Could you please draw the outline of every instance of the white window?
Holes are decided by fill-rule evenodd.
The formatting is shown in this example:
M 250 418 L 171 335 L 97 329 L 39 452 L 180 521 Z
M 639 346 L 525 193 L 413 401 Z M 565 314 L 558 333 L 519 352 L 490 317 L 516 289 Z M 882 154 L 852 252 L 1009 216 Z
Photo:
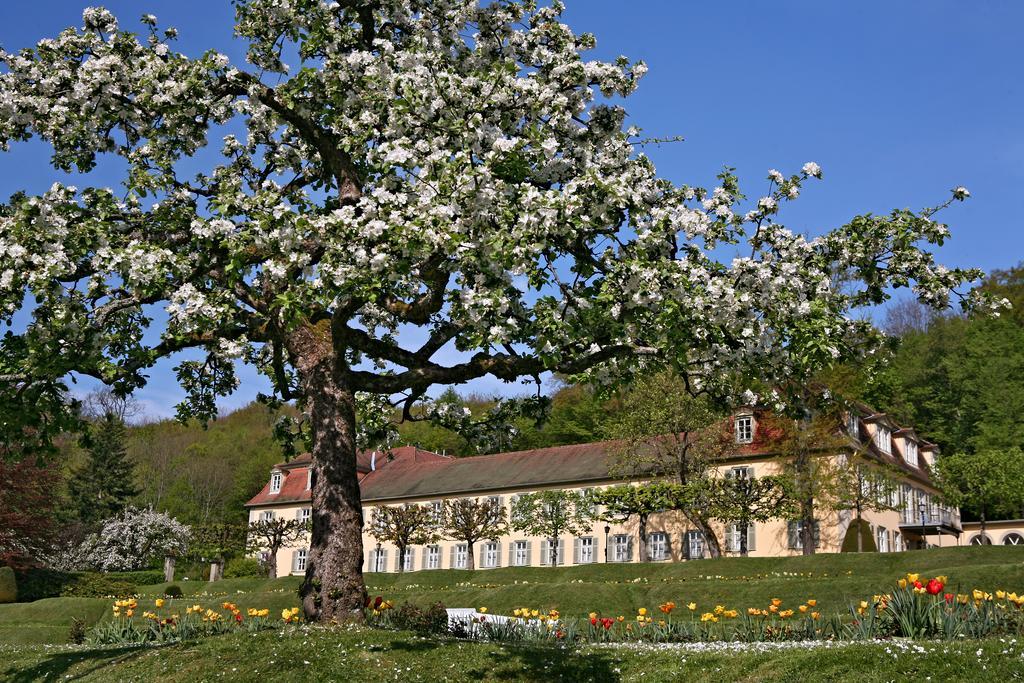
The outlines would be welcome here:
M 281 489 L 282 482 L 283 476 L 281 472 L 273 472 L 271 477 L 270 486 L 270 493 L 278 493 Z
M 906 439 L 905 444 L 905 459 L 908 464 L 917 467 L 919 463 L 918 452 L 918 443 Z
M 887 454 L 891 454 L 891 433 L 888 428 L 878 423 L 875 438 L 875 443 L 879 450 Z
M 749 415 L 743 415 L 735 417 L 735 437 L 737 443 L 751 443 L 753 440 L 754 425 L 753 420 L 753 416 Z
M 876 528 L 877 547 L 879 552 L 889 552 L 889 543 L 888 541 L 889 537 L 887 529 L 884 527 L 880 526 Z
M 859 440 L 860 436 L 859 421 L 859 417 L 853 412 L 849 412 L 847 418 L 847 430 L 850 436 Z
M 702 559 L 704 556 L 704 536 L 702 532 L 695 530 L 686 531 L 686 541 L 687 555 L 688 559 Z
M 737 522 L 726 526 L 726 544 L 728 552 L 741 552 L 741 542 L 743 531 L 743 526 Z M 750 524 L 746 526 L 747 542 L 746 550 L 749 552 L 755 549 L 754 543 L 755 533 L 754 535 L 755 524 Z
M 625 534 L 617 534 L 612 537 L 613 551 L 613 560 L 616 562 L 628 562 L 632 560 L 632 545 L 631 538 Z
M 584 488 L 582 492 L 586 506 L 586 512 L 595 517 L 597 513 L 597 506 L 594 500 L 595 488 Z
M 579 564 L 584 564 L 593 563 L 595 560 L 595 539 L 592 537 L 582 537 L 578 539 L 578 549 L 579 547 L 577 562 Z
M 725 477 L 728 479 L 754 479 L 754 467 L 746 466 L 748 467 L 737 467 L 731 468 L 726 472 Z
M 892 548 L 894 552 L 900 552 L 904 550 L 902 543 L 902 537 L 899 531 L 894 530 L 893 533 L 893 548 Z
M 307 549 L 299 549 L 294 552 L 292 572 L 304 572 L 306 568 L 307 556 Z
M 371 552 L 371 571 L 376 572 L 383 572 L 387 571 L 387 550 L 382 548 L 377 548 Z
M 790 549 L 803 550 L 803 533 L 804 524 L 802 520 L 793 520 L 788 522 L 787 526 L 788 546 Z M 813 522 L 813 538 L 814 546 L 818 548 L 820 541 L 820 529 L 818 520 Z
M 453 568 L 460 569 L 466 569 L 468 562 L 468 548 L 467 544 L 457 544 L 454 548 L 454 557 Z
M 543 565 L 549 565 L 551 556 L 551 545 L 550 540 L 546 539 L 542 541 L 540 563 Z M 556 563 L 560 565 L 564 563 L 564 539 L 558 539 L 556 553 Z
M 275 517 L 275 512 L 272 510 L 268 510 L 260 512 L 260 521 L 272 521 Z
M 527 566 L 530 564 L 529 549 L 528 541 L 522 540 L 514 542 L 513 553 L 513 566 Z
M 668 541 L 667 534 L 663 532 L 656 532 L 649 534 L 648 547 L 648 559 L 651 561 L 660 561 L 668 559 Z
M 426 556 L 425 569 L 440 569 L 441 565 L 441 551 L 439 545 L 431 545 L 426 547 Z
M 441 522 L 443 515 L 443 505 L 442 501 L 434 501 L 430 503 L 431 507 L 431 514 L 434 520 L 434 521 Z
M 311 518 L 311 508 L 300 508 L 297 513 L 297 519 L 301 522 L 309 522 Z
M 403 566 L 403 571 L 409 572 L 414 570 L 414 548 L 406 548 L 404 554 L 402 562 Z
M 497 542 L 488 542 L 484 544 L 483 553 L 483 568 L 494 568 L 499 566 L 499 547 Z

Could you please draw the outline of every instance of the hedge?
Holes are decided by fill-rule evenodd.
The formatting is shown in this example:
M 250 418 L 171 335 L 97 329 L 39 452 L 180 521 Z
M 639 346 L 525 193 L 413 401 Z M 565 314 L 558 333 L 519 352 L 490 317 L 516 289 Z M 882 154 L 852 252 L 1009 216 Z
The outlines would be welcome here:
M 101 573 L 97 572 L 67 572 L 43 568 L 31 568 L 15 571 L 18 602 L 29 602 L 45 598 L 64 596 L 91 597 L 105 597 L 111 595 L 123 595 L 134 594 L 138 586 L 162 583 L 164 574 L 158 570 Z

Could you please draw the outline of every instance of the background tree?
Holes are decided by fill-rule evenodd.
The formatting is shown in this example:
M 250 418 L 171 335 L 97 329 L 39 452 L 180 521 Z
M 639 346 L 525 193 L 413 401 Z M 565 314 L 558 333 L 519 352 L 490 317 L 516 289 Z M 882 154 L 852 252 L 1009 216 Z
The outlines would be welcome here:
M 1024 451 L 1018 448 L 984 450 L 971 454 L 962 452 L 938 457 L 937 474 L 943 495 L 950 504 L 962 508 L 979 517 L 981 534 L 985 539 L 986 521 L 1002 516 L 1018 517 L 1024 509 Z
M 186 554 L 191 536 L 190 528 L 167 515 L 152 510 L 128 507 L 113 517 L 103 521 L 100 531 L 85 541 L 83 550 L 89 565 L 103 571 L 130 571 L 144 569 L 155 566 L 167 555 L 180 556 Z
M 406 3 L 237 0 L 235 35 L 247 45 L 245 64 L 211 50 L 193 59 L 172 50 L 173 30 L 158 31 L 151 15 L 143 19 L 144 38 L 124 30 L 105 8 L 86 8 L 82 25 L 30 49 L 0 53 L 0 148 L 37 136 L 52 147 L 54 169 L 84 173 L 82 189 L 58 183 L 38 197 L 17 193 L 0 210 L 0 309 L 8 319 L 23 308 L 27 323 L 4 339 L 1 398 L 23 403 L 19 390 L 42 397 L 61 395 L 67 375 L 93 376 L 124 396 L 143 385 L 157 360 L 195 349 L 175 370 L 186 395 L 179 417 L 215 418 L 217 398 L 236 389 L 236 360 L 252 363 L 271 380 L 275 401 L 295 399 L 304 416 L 314 475 L 312 537 L 302 603 L 309 620 L 358 619 L 365 603 L 356 449 L 383 433 L 396 399 L 407 418 L 433 385 L 454 385 L 489 374 L 508 382 L 549 372 L 602 382 L 623 381 L 656 362 L 685 371 L 691 390 L 728 394 L 738 377 L 800 380 L 810 367 L 860 356 L 875 346 L 855 310 L 880 305 L 895 287 L 913 285 L 920 299 L 944 308 L 953 289 L 977 276 L 976 271 L 940 268 L 922 245 L 943 243 L 950 231 L 932 218 L 939 207 L 859 217 L 812 240 L 775 222 L 776 213 L 822 170 L 811 161 L 794 174 L 769 173 L 769 192 L 746 211 L 737 178 L 726 170 L 712 191 L 659 178 L 619 100 L 634 91 L 646 65 L 588 59 L 596 40 L 559 23 L 561 7 L 506 0 L 487 4 L 418 0 Z M 88 175 L 105 155 L 118 156 L 124 187 L 109 189 Z M 199 151 L 225 129 L 217 160 Z M 447 365 L 436 354 L 453 347 L 465 354 Z M 848 279 L 842 291 L 830 286 L 837 271 Z M 45 440 L 52 419 L 32 435 Z
M 110 387 L 103 387 L 90 392 L 81 402 L 81 412 L 83 416 L 92 421 L 99 421 L 111 416 L 124 424 L 128 424 L 143 415 L 143 406 L 130 395 L 126 396 L 117 395 Z
M 404 505 L 400 506 L 379 506 L 375 508 L 367 532 L 380 542 L 390 542 L 396 545 L 398 552 L 398 572 L 404 572 L 406 551 L 412 545 L 426 545 L 434 542 L 440 538 L 441 521 L 432 507 L 424 505 Z
M 112 414 L 108 414 L 89 426 L 83 440 L 86 451 L 86 462 L 70 476 L 68 484 L 71 497 L 78 510 L 80 520 L 88 526 L 108 518 L 123 510 L 137 493 L 133 464 L 127 455 L 126 444 L 126 431 L 124 423 Z
M 866 456 L 863 450 L 848 454 L 844 454 L 834 460 L 833 483 L 830 496 L 824 502 L 830 509 L 853 511 L 855 523 L 849 527 L 857 534 L 856 548 L 859 553 L 864 551 L 863 536 L 863 513 L 871 511 L 879 512 L 897 509 L 897 505 L 892 504 L 893 495 L 899 486 L 899 473 L 895 469 Z
M 246 536 L 247 530 L 246 525 L 218 523 L 213 522 L 199 525 L 192 527 L 193 532 L 190 551 L 192 556 L 210 564 L 210 572 L 209 581 L 213 582 L 219 580 L 223 575 L 223 569 L 226 562 L 244 552 L 246 545 Z
M 296 519 L 275 518 L 273 519 L 262 519 L 252 522 L 248 526 L 246 538 L 246 548 L 248 552 L 265 554 L 268 573 L 268 578 L 277 578 L 277 554 L 281 548 L 305 539 L 310 529 L 310 522 Z
M 474 545 L 483 540 L 496 540 L 507 532 L 508 517 L 505 508 L 496 501 L 488 498 L 459 498 L 444 501 L 442 509 L 442 518 L 443 532 L 446 538 L 467 544 L 467 568 L 471 570 L 475 568 Z
M 642 563 L 648 561 L 647 524 L 649 518 L 652 514 L 680 508 L 681 497 L 681 485 L 667 482 L 649 482 L 637 485 L 627 484 L 614 486 L 595 491 L 592 496 L 592 503 L 603 506 L 602 519 L 624 523 L 634 516 L 638 519 L 639 548 L 640 552 L 639 559 Z
M 753 523 L 791 517 L 798 507 L 793 498 L 786 477 L 775 475 L 756 477 L 747 476 L 745 467 L 736 475 L 713 479 L 712 497 L 714 501 L 715 517 L 725 523 L 736 525 L 738 536 L 738 549 L 741 556 L 748 556 L 748 533 Z
M 815 535 L 815 512 L 830 508 L 837 495 L 837 488 L 849 484 L 837 469 L 836 454 L 850 449 L 851 437 L 843 432 L 843 413 L 834 401 L 826 410 L 806 410 L 802 416 L 796 418 L 783 415 L 766 415 L 761 419 L 770 438 L 768 446 L 782 464 L 784 475 L 788 480 L 787 486 L 797 507 L 796 518 L 800 521 L 799 532 L 803 555 L 815 554 L 817 546 Z M 812 402 L 821 405 L 818 399 L 809 399 L 804 405 Z
M 60 529 L 57 524 L 57 510 L 60 500 L 55 494 L 61 483 L 60 468 L 51 462 L 38 462 L 33 458 L 11 463 L 0 458 L 0 566 L 18 566 L 29 564 L 47 550 Z
M 706 487 L 710 464 L 724 457 L 734 445 L 731 435 L 722 426 L 723 415 L 705 399 L 691 396 L 684 378 L 675 372 L 665 371 L 644 378 L 623 397 L 621 411 L 608 430 L 608 434 L 623 443 L 613 449 L 612 471 L 627 476 L 671 476 L 690 493 L 682 501 L 682 511 L 693 526 L 703 533 L 710 557 L 720 557 L 721 550 L 717 535 L 710 522 L 710 498 L 700 493 Z
M 513 529 L 530 535 L 543 537 L 548 540 L 551 566 L 557 566 L 558 540 L 563 534 L 580 535 L 587 530 L 595 515 L 592 497 L 575 490 L 562 490 L 550 489 L 519 496 L 513 503 L 511 517 L 511 525 Z

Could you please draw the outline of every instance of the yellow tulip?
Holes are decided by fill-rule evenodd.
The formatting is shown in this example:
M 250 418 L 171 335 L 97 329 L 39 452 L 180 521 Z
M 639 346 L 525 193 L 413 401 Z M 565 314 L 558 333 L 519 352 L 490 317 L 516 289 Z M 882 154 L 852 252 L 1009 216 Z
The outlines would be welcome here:
M 639 608 L 638 610 L 638 614 L 642 616 L 645 616 L 647 613 L 647 609 L 645 608 Z
M 159 598 L 154 601 L 157 608 L 161 608 L 165 605 L 165 600 L 160 598 Z
M 695 611 L 697 608 L 697 604 L 694 602 L 690 602 L 687 606 L 690 611 Z
M 908 573 L 907 576 L 907 581 L 910 583 L 914 583 L 914 582 L 919 580 L 919 576 L 921 576 L 917 573 Z
M 817 603 L 818 602 L 814 599 L 809 599 L 811 600 L 807 600 L 806 604 L 811 607 L 815 607 Z
M 488 608 L 486 607 L 481 607 L 477 610 L 481 613 L 487 614 Z
M 598 616 L 596 612 L 590 612 L 588 616 L 592 620 L 597 618 L 597 616 Z

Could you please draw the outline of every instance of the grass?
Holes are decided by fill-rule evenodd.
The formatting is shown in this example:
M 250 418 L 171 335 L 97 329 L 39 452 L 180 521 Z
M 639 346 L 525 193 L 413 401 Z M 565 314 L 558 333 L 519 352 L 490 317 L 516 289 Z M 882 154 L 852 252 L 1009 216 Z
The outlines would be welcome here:
M 1024 671 L 1024 645 L 996 640 L 947 644 L 870 643 L 802 649 L 768 650 L 754 646 L 661 647 L 625 648 L 589 647 L 571 651 L 554 648 L 428 640 L 406 633 L 377 631 L 364 628 L 287 627 L 278 631 L 220 636 L 192 644 L 153 648 L 84 649 L 62 645 L 48 648 L 0 645 L 0 679 L 17 683 L 42 680 L 186 682 L 229 679 L 234 682 L 277 680 L 394 681 L 648 681 L 705 680 L 754 681 L 785 680 L 844 681 L 852 678 L 865 682 L 904 680 L 963 681 L 1019 681 Z
M 700 651 L 655 647 L 591 648 L 569 651 L 539 647 L 425 640 L 408 634 L 364 629 L 283 628 L 269 632 L 220 636 L 196 643 L 155 648 L 91 649 L 65 645 L 72 617 L 92 624 L 111 617 L 108 598 L 55 598 L 31 603 L 0 605 L 0 680 L 31 681 L 69 677 L 79 680 L 152 680 L 158 677 L 167 682 L 230 678 L 236 681 L 279 679 L 337 680 L 409 680 L 675 680 L 686 677 L 757 681 L 799 676 L 812 680 L 845 680 L 853 670 L 858 680 L 1021 680 L 1024 676 L 1024 644 L 992 640 L 979 643 L 890 643 L 764 652 L 752 645 L 741 651 L 722 651 L 720 644 Z M 371 594 L 424 605 L 437 601 L 453 607 L 488 607 L 494 614 L 518 607 L 557 608 L 566 616 L 581 616 L 594 609 L 605 615 L 633 615 L 639 606 L 652 608 L 669 599 L 681 605 L 692 600 L 705 610 L 718 603 L 741 609 L 779 597 L 790 607 L 816 597 L 823 612 L 845 612 L 849 603 L 882 591 L 908 571 L 948 575 L 951 589 L 995 588 L 1024 592 L 1024 547 L 971 547 L 888 554 L 836 555 L 776 559 L 744 558 L 669 564 L 627 565 L 605 564 L 575 567 L 422 572 L 366 575 Z M 230 579 L 215 583 L 176 581 L 186 595 L 167 606 L 214 606 L 226 600 L 248 607 L 269 607 L 274 615 L 297 603 L 298 576 L 271 580 L 255 578 Z M 140 610 L 167 585 L 140 587 Z
M 950 578 L 950 589 L 995 588 L 1024 592 L 1024 547 L 989 546 L 884 554 L 837 554 L 790 558 L 734 558 L 681 563 L 637 564 L 608 564 L 553 568 L 506 568 L 474 571 L 446 570 L 393 574 L 366 574 L 370 594 L 425 605 L 439 601 L 450 607 L 487 607 L 494 613 L 505 613 L 522 606 L 560 610 L 565 616 L 582 616 L 595 609 L 605 615 L 634 615 L 638 607 L 653 608 L 668 599 L 681 605 L 694 600 L 702 610 L 719 604 L 740 609 L 764 605 L 775 596 L 791 607 L 814 597 L 823 613 L 846 613 L 848 604 L 887 589 L 899 576 L 911 571 L 927 575 L 944 574 Z M 109 618 L 110 600 L 99 598 L 57 598 L 34 602 L 0 606 L 0 643 L 35 644 L 65 644 L 73 616 L 90 623 Z M 186 595 L 178 603 L 211 606 L 230 599 L 242 608 L 270 608 L 273 614 L 297 604 L 298 576 L 272 580 L 257 578 L 228 579 L 212 584 L 205 582 L 176 582 Z M 162 595 L 167 583 L 139 588 L 143 597 Z

